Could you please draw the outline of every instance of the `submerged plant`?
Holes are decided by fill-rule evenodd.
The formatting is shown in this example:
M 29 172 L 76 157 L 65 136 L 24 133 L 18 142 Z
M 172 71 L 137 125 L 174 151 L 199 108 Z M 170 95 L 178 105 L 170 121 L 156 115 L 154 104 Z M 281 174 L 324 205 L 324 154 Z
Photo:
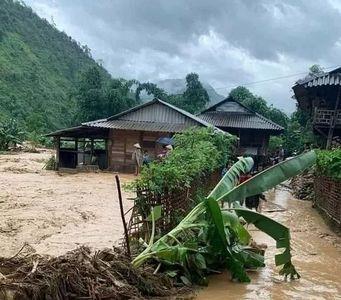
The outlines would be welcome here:
M 291 261 L 289 229 L 270 218 L 242 207 L 238 203 L 247 197 L 259 194 L 277 185 L 287 179 L 298 174 L 315 163 L 316 156 L 314 151 L 310 151 L 276 165 L 260 173 L 248 180 L 238 185 L 240 174 L 249 172 L 253 166 L 253 158 L 240 158 L 230 169 L 208 196 L 195 207 L 175 228 L 155 242 L 153 240 L 153 232 L 148 247 L 133 260 L 132 264 L 136 267 L 140 266 L 148 260 L 156 260 L 164 267 L 171 276 L 177 276 L 186 284 L 194 283 L 205 284 L 208 273 L 223 267 L 231 271 L 232 278 L 244 282 L 250 281 L 245 269 L 264 267 L 264 257 L 261 251 L 249 246 L 251 237 L 249 233 L 241 223 L 240 218 L 244 219 L 247 223 L 253 223 L 256 227 L 276 240 L 277 248 L 284 249 L 282 253 L 276 255 L 275 260 L 276 266 L 283 266 L 279 273 L 292 279 L 300 277 Z M 219 202 L 227 202 L 230 207 L 225 209 L 219 206 Z

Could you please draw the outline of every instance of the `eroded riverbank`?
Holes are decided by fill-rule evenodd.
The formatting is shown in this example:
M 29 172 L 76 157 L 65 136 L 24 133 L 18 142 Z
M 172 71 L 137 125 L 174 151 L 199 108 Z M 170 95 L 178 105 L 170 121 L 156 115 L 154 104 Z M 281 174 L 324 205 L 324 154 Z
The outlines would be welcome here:
M 285 189 L 281 188 L 267 193 L 268 200 L 287 209 L 283 211 L 271 212 L 264 213 L 291 228 L 293 261 L 301 276 L 300 280 L 285 282 L 282 276 L 278 275 L 278 268 L 275 267 L 274 256 L 277 251 L 275 241 L 253 227 L 249 227 L 257 243 L 266 243 L 268 247 L 265 257 L 266 267 L 256 272 L 251 273 L 251 284 L 234 283 L 229 280 L 228 273 L 212 276 L 208 287 L 200 291 L 196 299 L 208 299 L 212 300 L 231 299 L 341 299 L 341 279 L 340 275 L 341 265 L 341 245 L 340 240 L 326 225 L 319 214 L 311 206 L 311 202 L 297 200 Z

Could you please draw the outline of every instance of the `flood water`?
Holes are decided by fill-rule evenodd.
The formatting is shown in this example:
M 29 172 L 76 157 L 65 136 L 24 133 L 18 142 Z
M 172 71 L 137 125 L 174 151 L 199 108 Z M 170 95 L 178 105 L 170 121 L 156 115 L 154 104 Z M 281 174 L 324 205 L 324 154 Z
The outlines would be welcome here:
M 268 245 L 265 256 L 266 266 L 258 271 L 250 273 L 251 283 L 237 283 L 231 282 L 227 273 L 211 276 L 208 287 L 199 291 L 196 299 L 283 299 L 341 299 L 341 246 L 340 239 L 331 232 L 317 212 L 311 206 L 311 202 L 297 200 L 286 190 L 282 188 L 267 193 L 268 203 L 272 202 L 283 207 L 286 211 L 268 212 L 264 213 L 289 227 L 291 231 L 291 236 L 293 263 L 302 277 L 298 280 L 285 282 L 283 277 L 279 275 L 274 262 L 274 254 L 278 253 L 274 240 L 253 227 L 249 227 L 252 235 L 257 243 L 264 243 Z

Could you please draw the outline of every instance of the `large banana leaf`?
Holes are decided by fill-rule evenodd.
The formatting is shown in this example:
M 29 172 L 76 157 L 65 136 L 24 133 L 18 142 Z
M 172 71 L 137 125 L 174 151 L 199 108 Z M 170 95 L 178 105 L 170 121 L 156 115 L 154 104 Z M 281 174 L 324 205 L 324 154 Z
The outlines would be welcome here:
M 246 157 L 248 158 L 241 157 L 228 171 L 207 197 L 208 198 L 218 199 L 219 198 L 227 192 L 234 188 L 239 181 L 240 174 L 247 173 L 253 168 L 254 162 L 251 157 Z
M 257 228 L 267 234 L 275 240 L 276 240 L 276 248 L 284 248 L 283 252 L 275 256 L 275 262 L 276 266 L 284 265 L 279 274 L 285 275 L 286 277 L 290 275 L 291 280 L 296 277 L 299 278 L 300 276 L 295 269 L 291 261 L 290 244 L 290 233 L 288 228 L 272 219 L 251 210 L 242 208 L 234 208 L 237 215 L 244 218 L 246 222 L 254 224 Z
M 208 212 L 215 226 L 217 234 L 218 235 L 220 239 L 220 243 L 223 249 L 226 251 L 226 247 L 228 246 L 227 237 L 225 232 L 223 219 L 221 211 L 217 202 L 213 198 L 209 198 L 205 200 L 207 208 L 207 212 Z
M 255 176 L 221 195 L 221 191 L 219 194 L 220 196 L 215 200 L 220 201 L 226 201 L 230 203 L 237 201 L 243 200 L 247 197 L 259 194 L 268 190 L 274 187 L 284 181 L 292 177 L 297 175 L 314 164 L 316 160 L 316 155 L 313 150 L 308 152 L 304 153 L 293 158 L 282 162 L 263 171 L 259 173 Z

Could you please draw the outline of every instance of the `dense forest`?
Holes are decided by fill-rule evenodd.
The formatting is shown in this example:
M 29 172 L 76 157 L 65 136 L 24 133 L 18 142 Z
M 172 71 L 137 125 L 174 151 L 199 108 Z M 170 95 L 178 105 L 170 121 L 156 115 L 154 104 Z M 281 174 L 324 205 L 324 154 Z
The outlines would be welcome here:
M 76 105 L 74 95 L 79 72 L 87 68 L 96 66 L 103 77 L 109 79 L 109 74 L 91 58 L 90 51 L 86 46 L 82 46 L 63 32 L 59 31 L 48 22 L 40 18 L 28 7 L 21 3 L 10 0 L 1 0 L 0 5 L 0 100 L 1 105 L 0 114 L 0 119 L 15 118 L 28 133 L 42 133 L 49 130 L 69 126 L 74 123 Z

